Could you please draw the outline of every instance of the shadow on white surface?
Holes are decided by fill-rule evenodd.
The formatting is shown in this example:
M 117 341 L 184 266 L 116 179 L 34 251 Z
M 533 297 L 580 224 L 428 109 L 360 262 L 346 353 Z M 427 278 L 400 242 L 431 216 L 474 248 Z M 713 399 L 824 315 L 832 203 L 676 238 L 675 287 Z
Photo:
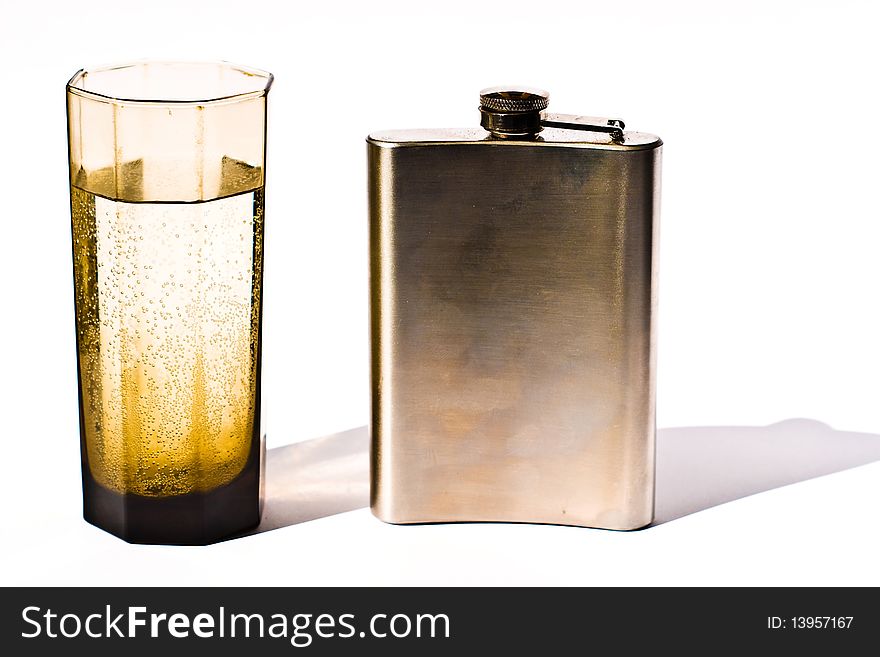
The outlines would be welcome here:
M 266 460 L 264 508 L 261 523 L 252 533 L 260 533 L 369 506 L 369 436 L 367 427 L 363 426 L 343 432 L 267 450 Z
M 750 495 L 880 460 L 880 435 L 835 430 L 819 421 L 805 419 L 792 419 L 763 427 L 742 426 L 690 427 L 660 429 L 657 434 L 655 520 L 653 524 L 657 525 Z
M 660 524 L 757 493 L 880 460 L 880 435 L 838 431 L 816 420 L 793 419 L 762 427 L 710 426 L 659 429 L 657 436 L 657 455 L 655 525 Z M 260 533 L 367 507 L 369 503 L 369 438 L 367 426 L 363 426 L 335 434 L 267 450 L 265 503 L 261 525 L 251 533 Z

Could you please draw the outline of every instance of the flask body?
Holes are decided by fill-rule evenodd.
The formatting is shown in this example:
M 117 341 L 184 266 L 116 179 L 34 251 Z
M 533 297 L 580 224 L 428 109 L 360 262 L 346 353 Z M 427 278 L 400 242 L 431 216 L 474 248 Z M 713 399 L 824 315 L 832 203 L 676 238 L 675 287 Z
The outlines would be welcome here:
M 550 128 L 531 140 L 494 139 L 482 130 L 399 131 L 372 135 L 368 141 L 370 185 L 372 405 L 372 512 L 392 523 L 464 521 L 511 521 L 632 529 L 649 524 L 653 516 L 655 360 L 656 254 L 661 142 L 656 137 L 631 132 L 617 142 L 605 135 Z

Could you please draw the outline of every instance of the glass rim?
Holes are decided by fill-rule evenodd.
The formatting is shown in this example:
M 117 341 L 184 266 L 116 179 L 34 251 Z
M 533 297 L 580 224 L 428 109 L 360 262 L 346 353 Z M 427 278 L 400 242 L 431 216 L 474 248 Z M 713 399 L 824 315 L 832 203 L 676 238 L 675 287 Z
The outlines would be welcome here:
M 159 60 L 145 59 L 125 63 L 79 69 L 67 82 L 66 89 L 69 94 L 110 104 L 155 105 L 209 105 L 240 101 L 267 95 L 274 80 L 274 75 L 266 70 L 240 65 L 224 60 Z M 261 87 L 252 90 L 223 95 L 217 95 L 204 98 L 169 99 L 161 98 L 135 98 L 89 90 L 76 86 L 88 75 L 139 67 L 148 65 L 173 66 L 177 65 L 214 67 L 237 72 L 249 77 L 255 77 L 264 81 Z

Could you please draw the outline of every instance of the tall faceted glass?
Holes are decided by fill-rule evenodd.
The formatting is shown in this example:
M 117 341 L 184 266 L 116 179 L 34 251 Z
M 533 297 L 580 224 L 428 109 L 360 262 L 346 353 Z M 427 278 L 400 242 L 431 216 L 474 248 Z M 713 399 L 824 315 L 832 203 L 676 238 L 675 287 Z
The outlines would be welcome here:
M 272 77 L 269 73 L 225 63 L 146 62 L 77 72 L 67 84 L 67 104 L 84 519 L 126 540 L 141 543 L 204 544 L 247 529 L 259 523 L 264 443 L 260 427 L 260 386 L 266 108 Z

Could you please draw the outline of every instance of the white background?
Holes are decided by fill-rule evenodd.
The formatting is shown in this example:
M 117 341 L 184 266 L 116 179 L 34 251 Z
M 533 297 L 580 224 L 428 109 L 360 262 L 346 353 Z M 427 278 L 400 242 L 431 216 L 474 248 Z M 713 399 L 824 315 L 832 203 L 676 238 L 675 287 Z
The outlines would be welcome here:
M 457 2 L 139 2 L 8 2 L 0 14 L 0 186 L 2 215 L 2 500 L 0 584 L 604 584 L 880 584 L 880 462 L 797 483 L 801 478 L 880 460 L 880 214 L 878 204 L 880 14 L 872 2 Z M 270 448 L 366 425 L 368 413 L 366 133 L 384 128 L 475 126 L 478 89 L 511 82 L 548 88 L 554 111 L 623 117 L 631 128 L 659 134 L 664 139 L 659 376 L 658 508 L 670 521 L 636 533 L 522 525 L 388 526 L 367 511 L 365 437 L 357 432 L 277 451 L 272 489 L 278 523 L 309 521 L 206 548 L 132 547 L 82 522 L 63 83 L 80 67 L 144 59 L 224 59 L 271 70 L 277 77 L 270 99 L 264 346 L 264 405 Z M 786 482 L 792 485 L 736 500 Z

